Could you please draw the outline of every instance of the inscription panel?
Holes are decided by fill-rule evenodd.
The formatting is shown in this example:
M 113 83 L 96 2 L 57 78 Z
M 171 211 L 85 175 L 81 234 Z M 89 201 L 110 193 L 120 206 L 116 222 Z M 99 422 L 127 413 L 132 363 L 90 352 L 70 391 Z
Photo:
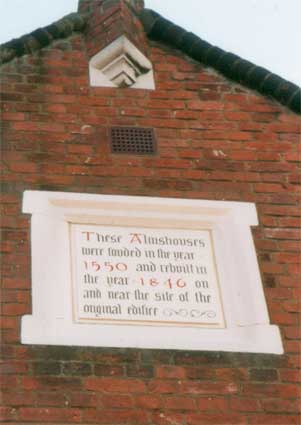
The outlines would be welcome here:
M 97 225 L 70 224 L 73 292 L 73 318 L 76 323 L 99 322 L 152 325 L 207 327 L 224 328 L 225 324 L 217 271 L 211 230 L 191 230 L 109 226 Z

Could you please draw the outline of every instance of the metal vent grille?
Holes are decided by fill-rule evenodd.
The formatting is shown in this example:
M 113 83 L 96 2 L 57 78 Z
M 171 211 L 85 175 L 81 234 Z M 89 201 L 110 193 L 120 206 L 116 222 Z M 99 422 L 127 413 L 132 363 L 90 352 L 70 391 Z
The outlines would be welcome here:
M 112 153 L 127 154 L 152 155 L 156 153 L 156 142 L 153 128 L 126 127 L 112 127 L 111 130 L 111 149 Z

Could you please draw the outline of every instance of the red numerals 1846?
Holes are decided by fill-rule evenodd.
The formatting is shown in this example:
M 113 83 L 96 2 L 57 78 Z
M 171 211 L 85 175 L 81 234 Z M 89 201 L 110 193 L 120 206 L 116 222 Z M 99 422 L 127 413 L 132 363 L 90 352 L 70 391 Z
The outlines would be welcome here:
M 160 282 L 158 279 L 154 278 L 147 279 L 143 278 L 140 278 L 140 284 L 143 286 L 147 286 L 156 287 L 160 285 L 164 285 L 170 289 L 177 288 L 184 288 L 187 286 L 186 282 L 182 279 L 180 278 L 176 280 L 174 280 L 170 278 L 164 282 Z

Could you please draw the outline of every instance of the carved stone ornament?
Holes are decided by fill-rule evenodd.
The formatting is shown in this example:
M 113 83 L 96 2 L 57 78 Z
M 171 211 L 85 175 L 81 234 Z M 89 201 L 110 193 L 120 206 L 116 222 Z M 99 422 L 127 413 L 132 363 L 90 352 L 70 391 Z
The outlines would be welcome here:
M 152 64 L 125 36 L 121 36 L 108 46 L 92 57 L 89 64 L 90 82 L 91 86 L 98 87 L 123 87 L 140 88 L 153 90 L 155 87 Z

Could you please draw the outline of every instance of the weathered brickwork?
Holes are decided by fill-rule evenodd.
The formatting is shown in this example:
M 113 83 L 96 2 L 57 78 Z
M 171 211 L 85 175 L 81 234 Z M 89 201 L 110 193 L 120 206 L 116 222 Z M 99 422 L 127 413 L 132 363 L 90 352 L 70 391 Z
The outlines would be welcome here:
M 145 46 L 155 71 L 156 90 L 90 88 L 88 81 L 88 51 L 91 47 L 84 33 L 76 33 L 63 40 L 58 40 L 32 54 L 16 58 L 1 67 L 2 79 L 2 246 L 2 302 L 1 309 L 2 348 L 1 377 L 2 403 L 0 417 L 4 424 L 24 424 L 187 425 L 298 425 L 300 420 L 300 241 L 300 117 L 277 103 L 236 84 L 169 47 L 149 40 Z M 256 202 L 260 224 L 253 231 L 271 322 L 280 326 L 285 352 L 282 356 L 254 354 L 123 349 L 25 346 L 20 344 L 20 317 L 31 313 L 30 244 L 30 218 L 21 213 L 22 193 L 28 189 L 73 192 L 191 198 L 200 199 Z M 153 127 L 157 136 L 158 152 L 154 157 L 110 154 L 109 129 L 114 125 Z M 139 21 L 136 26 L 140 40 L 146 40 Z

